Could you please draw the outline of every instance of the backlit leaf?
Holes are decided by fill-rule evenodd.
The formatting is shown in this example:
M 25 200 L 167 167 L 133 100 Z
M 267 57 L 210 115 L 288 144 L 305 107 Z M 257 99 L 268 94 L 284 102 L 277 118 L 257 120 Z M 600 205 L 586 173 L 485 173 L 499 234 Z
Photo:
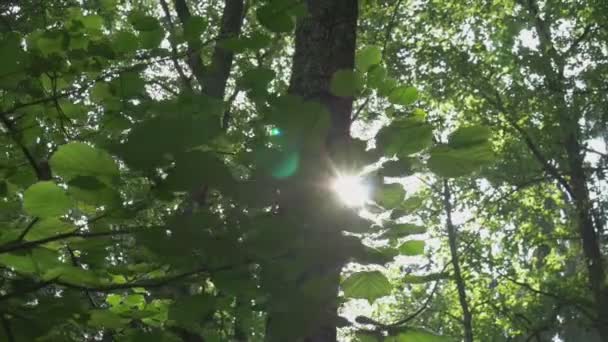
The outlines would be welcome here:
M 388 97 L 389 101 L 394 104 L 408 106 L 406 105 L 410 105 L 416 101 L 418 97 L 418 92 L 416 88 L 412 87 L 401 86 L 396 88 L 391 91 Z
M 399 246 L 399 251 L 402 255 L 411 256 L 415 256 L 424 254 L 425 242 L 421 240 L 408 240 Z
M 374 194 L 374 198 L 375 202 L 385 208 L 393 208 L 399 205 L 403 200 L 405 195 L 405 191 L 402 185 L 398 183 L 394 183 L 390 184 L 384 184 L 379 187 Z
M 382 54 L 381 49 L 377 46 L 371 45 L 364 48 L 357 52 L 356 57 L 356 67 L 359 71 L 364 73 L 368 71 L 369 68 L 380 63 L 382 60 Z
M 367 299 L 370 303 L 379 298 L 390 294 L 392 290 L 392 287 L 388 279 L 380 271 L 370 271 L 366 272 L 359 272 L 352 274 L 342 282 L 342 287 L 344 294 L 347 298 L 356 298 Z
M 50 159 L 50 164 L 54 173 L 67 180 L 73 179 L 78 176 L 85 176 L 96 177 L 105 182 L 111 182 L 119 173 L 118 166 L 111 156 L 105 151 L 80 142 L 73 142 L 68 144 L 60 146 Z

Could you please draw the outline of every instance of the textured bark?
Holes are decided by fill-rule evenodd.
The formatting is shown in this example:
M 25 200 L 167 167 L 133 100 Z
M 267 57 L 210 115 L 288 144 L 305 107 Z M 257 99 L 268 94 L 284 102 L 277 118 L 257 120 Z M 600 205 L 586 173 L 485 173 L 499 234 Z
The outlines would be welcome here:
M 447 180 L 444 180 L 444 208 L 446 215 L 446 226 L 448 234 L 449 245 L 451 254 L 452 262 L 451 262 L 454 268 L 454 275 L 457 287 L 459 300 L 463 314 L 464 342 L 473 342 L 472 316 L 466 296 L 466 286 L 462 274 L 457 245 L 457 232 L 452 220 L 452 214 L 451 191 Z
M 298 23 L 296 31 L 296 43 L 289 92 L 307 99 L 319 101 L 328 108 L 332 117 L 331 130 L 328 136 L 328 147 L 331 151 L 332 145 L 340 140 L 348 140 L 350 136 L 350 128 L 353 99 L 346 97 L 339 97 L 331 95 L 329 91 L 329 86 L 332 75 L 340 69 L 353 69 L 356 44 L 356 28 L 358 12 L 357 1 L 351 0 L 337 0 L 333 1 L 309 0 L 306 2 L 311 16 L 301 19 Z
M 332 75 L 340 69 L 352 70 L 354 66 L 358 9 L 357 0 L 307 0 L 308 16 L 299 19 L 296 30 L 295 51 L 289 90 L 289 94 L 299 96 L 307 100 L 321 103 L 331 114 L 331 124 L 324 149 L 311 158 L 304 159 L 309 165 L 301 165 L 301 169 L 322 169 L 326 158 L 330 158 L 335 145 L 346 143 L 350 140 L 350 128 L 353 99 L 349 97 L 338 97 L 331 94 L 329 88 Z M 327 293 L 318 294 L 322 300 L 314 310 L 316 322 L 305 336 L 294 336 L 289 339 L 275 331 L 281 330 L 281 322 L 289 321 L 298 322 L 303 313 L 295 306 L 290 307 L 289 317 L 277 317 L 286 314 L 270 312 L 267 324 L 267 341 L 292 341 L 325 342 L 336 341 L 336 321 L 340 272 L 343 262 L 338 258 L 321 265 L 309 265 L 308 272 L 299 280 L 303 282 L 315 278 L 322 278 L 330 284 L 324 288 Z M 340 241 L 340 233 L 338 229 L 328 227 L 317 232 L 308 231 L 308 237 L 322 255 L 333 255 L 337 247 L 330 241 Z M 311 186 L 291 186 L 298 198 L 300 203 L 310 201 Z M 310 212 L 310 217 L 320 216 L 318 212 Z

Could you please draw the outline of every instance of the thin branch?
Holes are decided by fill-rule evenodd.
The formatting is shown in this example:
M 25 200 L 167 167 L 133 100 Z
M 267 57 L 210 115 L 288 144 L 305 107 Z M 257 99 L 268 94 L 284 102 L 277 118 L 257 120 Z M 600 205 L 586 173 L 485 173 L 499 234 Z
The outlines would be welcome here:
M 469 304 L 467 300 L 465 283 L 462 275 L 457 244 L 457 232 L 452 220 L 452 208 L 451 191 L 448 180 L 443 180 L 443 202 L 446 218 L 446 229 L 448 233 L 448 239 L 452 260 L 452 264 L 454 268 L 454 275 L 457 287 L 459 299 L 463 315 L 463 324 L 465 335 L 465 341 L 469 342 L 473 342 L 472 314 L 469 308 Z
M 393 12 L 386 30 L 384 39 L 384 43 L 382 49 L 382 51 L 383 55 L 387 47 L 393 29 L 396 23 L 396 19 L 397 17 L 398 11 L 402 2 L 402 0 L 398 0 L 393 9 Z
M 431 292 L 421 307 L 413 313 L 406 317 L 394 323 L 390 324 L 390 326 L 395 327 L 403 325 L 413 320 L 414 319 L 427 309 L 438 288 L 439 282 L 441 281 L 437 280 L 435 283 Z M 445 269 L 449 263 L 443 268 Z
M 363 110 L 368 104 L 370 100 L 370 97 L 367 97 L 365 100 L 359 107 L 351 119 L 351 122 L 353 122 L 359 117 Z
M 568 48 L 565 53 L 566 53 L 566 55 L 572 54 L 578 47 L 594 29 L 595 25 L 594 23 L 589 23 L 591 24 L 586 25 L 584 29 L 582 34 L 577 38 L 575 40 Z
M 33 219 L 23 231 L 19 236 L 17 239 L 17 241 L 22 241 L 29 232 L 33 227 L 39 220 L 39 218 L 37 217 Z
M 192 90 L 192 86 L 190 82 L 190 78 L 186 76 L 177 58 L 178 52 L 177 47 L 173 39 L 175 36 L 175 28 L 173 24 L 169 7 L 166 0 L 159 0 L 164 13 L 171 36 L 169 40 L 172 51 L 172 61 L 177 72 L 180 78 L 187 89 Z
M 35 292 L 48 286 L 52 284 L 53 284 L 54 280 L 55 279 L 51 280 L 50 280 L 43 282 L 38 283 L 33 286 L 29 287 L 21 287 L 17 290 L 13 292 L 7 293 L 3 295 L 0 295 L 0 301 L 2 301 L 10 299 L 15 297 L 19 297 L 27 294 Z
M 133 234 L 143 231 L 141 228 L 136 230 L 122 230 L 102 232 L 82 232 L 78 230 L 57 235 L 37 240 L 23 242 L 17 243 L 11 242 L 4 245 L 0 246 L 0 254 L 31 249 L 47 243 L 63 240 L 76 237 L 85 239 L 90 238 L 95 238 L 117 236 Z
M 19 148 L 32 168 L 34 169 L 35 173 L 39 179 L 46 178 L 41 167 L 36 161 L 33 155 L 21 140 L 13 124 L 9 118 L 1 113 L 0 114 L 0 122 L 2 122 L 6 128 L 10 136 L 13 141 Z
M 233 269 L 253 263 L 254 262 L 249 260 L 236 264 L 231 264 L 213 268 L 211 268 L 204 266 L 190 271 L 169 276 L 129 283 L 119 284 L 112 284 L 96 286 L 89 286 L 69 283 L 61 281 L 55 281 L 56 284 L 72 289 L 83 290 L 98 292 L 107 292 L 117 290 L 129 289 L 138 287 L 149 288 L 158 288 L 166 285 L 172 282 L 184 279 L 201 274 L 211 274 L 217 272 L 229 270 Z M 279 255 L 276 259 L 283 257 Z
M 495 108 L 504 113 L 508 123 L 520 136 L 534 157 L 548 174 L 552 177 L 564 188 L 568 195 L 572 197 L 573 193 L 569 183 L 560 173 L 558 169 L 553 165 L 548 160 L 537 146 L 532 138 L 525 129 L 524 129 L 511 117 L 512 112 L 507 109 L 498 93 L 495 94 L 495 99 L 489 96 L 480 88 L 480 93 L 487 101 L 495 106 Z
M 205 74 L 204 66 L 201 59 L 199 54 L 198 54 L 193 42 L 189 41 L 187 44 L 187 63 L 192 71 L 193 74 L 201 86 L 202 88 L 204 85 L 204 72 Z M 185 0 L 174 0 L 174 6 L 182 25 L 186 25 L 189 20 L 191 16 L 189 9 Z

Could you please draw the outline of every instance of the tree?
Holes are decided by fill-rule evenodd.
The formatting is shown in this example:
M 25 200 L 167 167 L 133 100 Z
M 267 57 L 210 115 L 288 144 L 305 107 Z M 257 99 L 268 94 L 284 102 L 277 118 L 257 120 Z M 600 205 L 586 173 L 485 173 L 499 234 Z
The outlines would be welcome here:
M 606 130 L 606 37 L 604 3 L 529 0 L 469 3 L 448 0 L 415 2 L 334 0 L 193 1 L 62 0 L 49 2 L 9 1 L 0 5 L 0 341 L 41 341 L 409 341 L 606 340 L 605 210 Z

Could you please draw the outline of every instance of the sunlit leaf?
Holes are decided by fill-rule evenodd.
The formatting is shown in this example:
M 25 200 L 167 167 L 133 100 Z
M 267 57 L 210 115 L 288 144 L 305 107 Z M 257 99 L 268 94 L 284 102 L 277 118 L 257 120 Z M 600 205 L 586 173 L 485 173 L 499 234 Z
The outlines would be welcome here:
M 391 184 L 385 184 L 377 188 L 374 197 L 375 202 L 385 208 L 393 208 L 399 205 L 403 200 L 405 195 L 405 191 L 402 185 L 397 183 Z
M 68 144 L 60 146 L 50 159 L 50 164 L 54 173 L 60 176 L 66 180 L 69 180 L 79 176 L 95 177 L 106 182 L 110 182 L 120 173 L 117 164 L 109 154 L 103 150 L 96 148 L 84 143 L 77 142 L 73 142 Z
M 404 332 L 402 332 L 394 336 L 389 336 L 383 341 L 388 342 L 448 342 L 452 341 L 451 339 L 437 335 L 427 331 L 421 329 L 409 328 L 403 328 Z
M 382 60 L 382 54 L 381 49 L 377 46 L 371 45 L 364 48 L 357 52 L 356 59 L 356 67 L 359 71 L 364 73 L 368 71 L 369 68 L 380 63 Z
M 41 217 L 50 217 L 65 215 L 73 205 L 71 200 L 67 195 L 64 190 L 51 181 L 43 181 L 35 184 L 28 188 L 25 192 L 23 202 L 24 209 L 29 215 Z
M 418 152 L 430 146 L 432 142 L 433 132 L 432 126 L 415 118 L 407 118 L 394 121 L 388 126 L 380 130 L 376 137 L 378 148 L 382 149 L 387 156 L 396 155 L 400 157 L 405 157 Z
M 417 100 L 418 96 L 418 92 L 416 88 L 412 87 L 401 86 L 392 90 L 389 95 L 389 101 L 394 104 L 407 106 L 413 104 Z
M 370 271 L 368 272 L 358 272 L 351 275 L 342 282 L 342 288 L 346 297 L 351 298 L 359 298 L 366 299 L 370 302 L 372 302 L 379 298 L 390 294 L 392 290 L 392 287 L 388 279 L 380 271 Z
M 464 176 L 468 175 L 476 171 L 483 166 L 492 162 L 495 157 L 490 144 L 487 142 L 482 142 L 459 148 L 453 148 L 447 145 L 439 145 L 431 149 L 428 164 L 431 171 L 442 177 L 449 178 Z
M 411 256 L 421 255 L 424 253 L 425 243 L 424 241 L 420 240 L 408 240 L 399 246 L 399 250 L 402 255 Z
M 408 223 L 398 224 L 391 225 L 387 227 L 387 231 L 383 235 L 384 237 L 391 238 L 397 238 L 417 234 L 421 234 L 426 232 L 426 228 L 422 226 Z

